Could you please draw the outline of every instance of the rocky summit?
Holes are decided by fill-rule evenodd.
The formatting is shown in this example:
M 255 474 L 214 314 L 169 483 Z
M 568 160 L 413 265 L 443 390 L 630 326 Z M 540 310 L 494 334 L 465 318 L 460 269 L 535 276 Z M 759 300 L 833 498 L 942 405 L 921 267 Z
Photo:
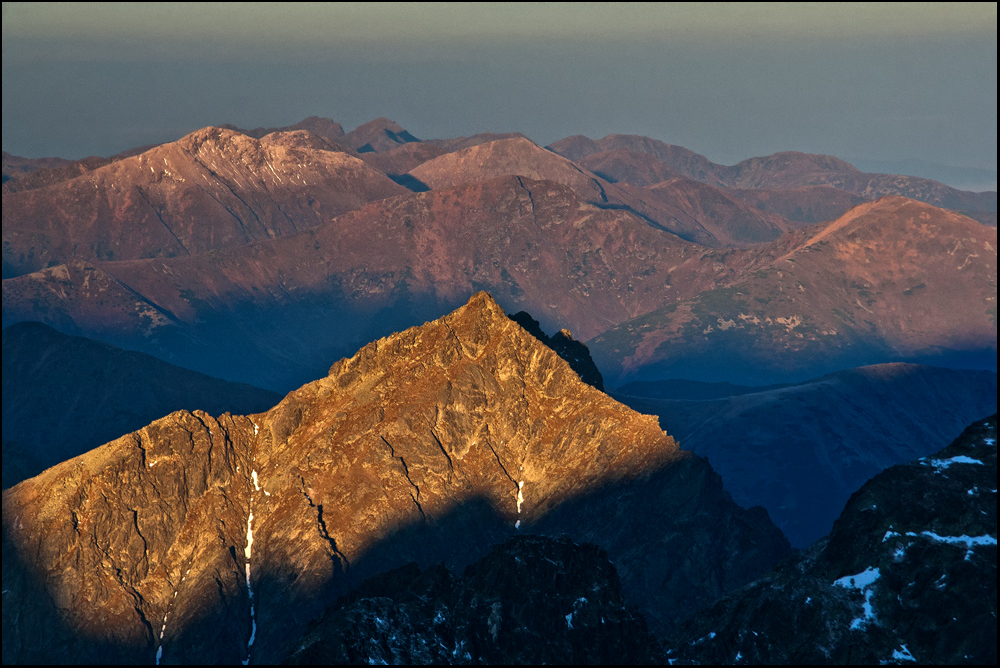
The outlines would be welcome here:
M 788 543 L 761 508 L 744 510 L 733 502 L 706 461 L 679 449 L 654 418 L 634 412 L 582 381 L 566 361 L 508 317 L 489 295 L 477 292 L 466 305 L 440 319 L 373 342 L 332 367 L 328 375 L 293 392 L 268 412 L 245 416 L 179 411 L 3 492 L 3 662 L 273 662 L 286 660 L 302 646 L 296 639 L 366 580 L 413 562 L 421 570 L 440 564 L 454 572 L 487 556 L 491 547 L 521 533 L 553 535 L 599 545 L 618 569 L 624 597 L 642 612 L 654 633 L 665 633 L 722 595 L 757 578 L 788 552 Z M 494 604 L 467 614 L 492 616 Z
M 675 661 L 702 663 L 730 663 L 995 664 L 997 659 L 997 454 L 996 445 L 997 415 L 970 425 L 950 446 L 934 455 L 881 472 L 852 496 L 829 536 L 751 585 L 700 614 L 681 632 L 668 656 Z

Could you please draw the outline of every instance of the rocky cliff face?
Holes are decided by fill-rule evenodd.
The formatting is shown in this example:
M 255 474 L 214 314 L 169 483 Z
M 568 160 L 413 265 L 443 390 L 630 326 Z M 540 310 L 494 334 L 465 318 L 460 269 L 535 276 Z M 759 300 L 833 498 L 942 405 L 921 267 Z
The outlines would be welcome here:
M 997 659 L 997 498 L 996 415 L 970 426 L 956 441 L 935 455 L 888 469 L 871 480 L 853 495 L 828 537 L 759 580 L 697 616 L 674 642 L 670 658 L 699 663 L 795 663 L 994 664 Z
M 538 321 L 525 311 L 521 311 L 509 317 L 537 339 L 552 349 L 569 364 L 571 368 L 579 374 L 581 380 L 599 390 L 604 391 L 603 378 L 590 355 L 588 348 L 583 344 L 573 339 L 571 332 L 563 328 L 554 335 L 550 337 L 543 332 Z
M 271 411 L 246 417 L 180 411 L 3 492 L 4 661 L 277 661 L 287 657 L 304 625 L 369 577 L 414 561 L 422 568 L 441 562 L 454 570 L 485 556 L 490 546 L 521 532 L 563 535 L 603 546 L 621 573 L 624 595 L 641 608 L 655 630 L 669 629 L 728 590 L 752 580 L 788 551 L 787 542 L 761 509 L 745 511 L 734 504 L 706 462 L 678 448 L 653 417 L 638 414 L 582 382 L 566 362 L 511 320 L 488 295 L 479 292 L 465 306 L 443 318 L 375 342 L 333 366 L 328 376 L 291 393 Z

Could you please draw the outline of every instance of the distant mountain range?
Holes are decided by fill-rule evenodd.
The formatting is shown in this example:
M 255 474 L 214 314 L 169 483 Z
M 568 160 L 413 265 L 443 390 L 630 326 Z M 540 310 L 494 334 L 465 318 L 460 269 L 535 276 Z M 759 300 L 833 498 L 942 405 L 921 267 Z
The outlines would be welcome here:
M 635 135 L 571 136 L 543 148 L 517 132 L 423 140 L 383 117 L 347 132 L 334 120 L 315 116 L 283 128 L 208 127 L 163 144 L 83 160 L 3 158 L 3 461 L 3 533 L 3 663 L 643 662 L 996 662 L 995 418 L 997 341 L 997 193 L 964 191 L 927 178 L 863 170 L 835 156 L 783 152 L 722 166 L 686 148 Z
M 968 218 L 905 198 L 889 197 L 856 207 L 837 220 L 788 237 L 790 246 L 767 266 L 758 266 L 738 280 L 688 300 L 681 300 L 618 325 L 588 342 L 606 377 L 624 379 L 641 376 L 688 377 L 697 372 L 706 380 L 738 380 L 762 383 L 795 380 L 836 369 L 891 360 L 925 360 L 932 363 L 987 365 L 996 361 L 996 232 Z
M 3 269 L 5 279 L 73 259 L 110 261 L 185 255 L 286 235 L 315 225 L 374 200 L 408 192 L 360 160 L 341 151 L 315 135 L 305 131 L 268 134 L 260 141 L 230 130 L 207 129 L 132 157 L 118 160 L 77 177 L 40 188 L 3 194 Z
M 592 346 L 601 371 L 614 383 L 641 377 L 681 376 L 760 383 L 803 379 L 840 368 L 900 359 L 995 368 L 995 231 L 932 207 L 921 210 L 901 199 L 865 204 L 881 192 L 903 193 L 949 205 L 995 209 L 995 195 L 958 192 L 925 180 L 876 179 L 833 157 L 786 153 L 724 167 L 679 147 L 637 136 L 569 137 L 544 150 L 521 136 L 489 135 L 423 143 L 385 118 L 346 133 L 331 120 L 313 118 L 277 131 L 209 129 L 45 187 L 4 193 L 4 324 L 35 318 L 58 328 L 141 350 L 213 375 L 286 391 L 364 341 L 442 314 L 479 289 L 491 289 L 509 311 L 528 310 L 547 328 L 568 328 Z M 866 245 L 885 233 L 895 246 L 879 246 L 884 276 L 863 266 L 873 258 L 842 250 L 816 265 L 832 240 L 842 246 L 864 227 Z M 918 211 L 935 221 L 933 261 L 916 260 L 912 254 L 923 241 L 906 241 Z M 784 313 L 781 274 L 795 274 L 802 306 Z M 951 238 L 973 248 L 951 269 Z M 753 338 L 762 326 L 771 339 Z M 698 326 L 701 339 L 686 342 Z M 683 354 L 668 352 L 680 340 Z M 801 260 L 816 268 L 793 269 Z

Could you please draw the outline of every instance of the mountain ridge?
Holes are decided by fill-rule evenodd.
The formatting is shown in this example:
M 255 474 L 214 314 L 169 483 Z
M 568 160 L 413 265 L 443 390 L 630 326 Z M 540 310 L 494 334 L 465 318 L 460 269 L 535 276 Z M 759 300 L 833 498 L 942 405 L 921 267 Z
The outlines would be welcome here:
M 227 129 L 206 128 L 188 135 L 177 142 L 159 146 L 137 156 L 122 159 L 75 178 L 39 189 L 3 194 L 4 277 L 76 259 L 88 261 L 183 255 L 286 234 L 317 224 L 376 199 L 408 192 L 358 159 L 332 148 L 326 141 L 307 132 L 273 133 L 257 140 Z
M 654 417 L 640 415 L 582 382 L 565 361 L 506 316 L 492 297 L 480 292 L 451 315 L 373 342 L 332 366 L 329 375 L 292 392 L 267 413 L 247 416 L 178 412 L 4 491 L 4 660 L 149 660 L 153 658 L 278 661 L 294 649 L 290 635 L 365 578 L 409 563 L 459 565 L 480 559 L 490 546 L 525 530 L 602 544 L 622 571 L 623 590 L 659 628 L 671 628 L 685 615 L 762 572 L 788 551 L 787 542 L 761 508 L 745 512 L 732 502 L 705 461 L 679 450 Z M 65 569 L 62 555 L 69 555 L 76 567 Z

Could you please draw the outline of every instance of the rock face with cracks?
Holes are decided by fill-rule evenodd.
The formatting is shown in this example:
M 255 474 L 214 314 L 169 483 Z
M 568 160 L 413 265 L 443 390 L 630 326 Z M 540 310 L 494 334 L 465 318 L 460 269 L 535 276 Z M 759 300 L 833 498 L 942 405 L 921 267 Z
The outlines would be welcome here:
M 328 376 L 299 388 L 268 412 L 245 417 L 179 411 L 3 492 L 3 662 L 52 661 L 274 662 L 287 658 L 305 625 L 369 577 L 411 563 L 462 568 L 517 532 L 550 533 L 601 545 L 619 570 L 625 596 L 642 610 L 654 631 L 669 629 L 728 591 L 753 579 L 786 553 L 789 545 L 761 508 L 745 511 L 734 504 L 707 462 L 679 449 L 653 417 L 638 414 L 582 381 L 564 360 L 510 319 L 490 296 L 480 292 L 450 315 L 377 341 L 333 365 Z

